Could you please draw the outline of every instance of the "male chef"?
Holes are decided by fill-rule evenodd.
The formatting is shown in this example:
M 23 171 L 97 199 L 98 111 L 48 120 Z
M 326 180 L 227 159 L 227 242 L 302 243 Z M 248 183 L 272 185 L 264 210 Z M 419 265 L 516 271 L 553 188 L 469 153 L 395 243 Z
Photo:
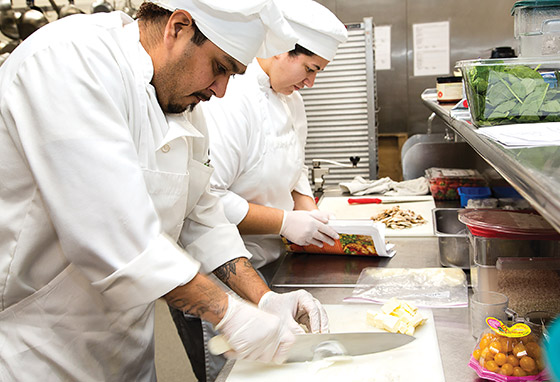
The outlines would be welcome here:
M 241 73 L 257 54 L 267 56 L 291 49 L 296 40 L 272 0 L 169 0 L 162 3 L 146 3 L 139 9 L 137 22 L 120 12 L 70 16 L 45 26 L 24 41 L 0 67 L 0 332 L 0 381 L 155 381 L 153 329 L 155 300 L 163 296 L 171 306 L 199 316 L 213 323 L 229 342 L 234 357 L 282 363 L 294 338 L 286 321 L 303 309 L 311 319 L 320 320 L 320 310 L 309 295 L 285 296 L 294 306 L 280 318 L 225 292 L 202 274 L 213 271 L 241 296 L 256 304 L 269 290 L 255 274 L 235 227 L 227 223 L 220 204 L 208 192 L 207 144 L 203 125 L 193 125 L 197 113 L 182 113 L 212 96 L 223 97 L 230 74 Z

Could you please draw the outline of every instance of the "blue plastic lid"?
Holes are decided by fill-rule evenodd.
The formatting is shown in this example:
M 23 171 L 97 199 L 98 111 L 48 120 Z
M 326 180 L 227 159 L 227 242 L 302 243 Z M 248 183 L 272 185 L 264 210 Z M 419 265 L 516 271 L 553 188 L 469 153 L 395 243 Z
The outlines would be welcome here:
M 491 188 L 494 195 L 498 198 L 512 198 L 521 199 L 522 197 L 513 187 L 509 186 L 496 186 Z
M 457 188 L 459 195 L 472 196 L 489 196 L 491 195 L 491 191 L 489 187 L 459 187 Z

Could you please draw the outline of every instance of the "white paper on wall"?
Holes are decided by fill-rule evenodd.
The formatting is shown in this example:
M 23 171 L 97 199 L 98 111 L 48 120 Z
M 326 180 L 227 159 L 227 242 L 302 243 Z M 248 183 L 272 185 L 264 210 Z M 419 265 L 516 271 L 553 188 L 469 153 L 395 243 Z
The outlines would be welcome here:
M 375 51 L 375 70 L 387 70 L 391 69 L 391 26 L 375 26 L 374 29 Z
M 448 21 L 443 22 L 423 23 L 413 25 L 413 41 L 414 63 L 414 76 L 443 75 L 449 74 L 450 60 L 450 54 L 449 37 L 450 25 Z

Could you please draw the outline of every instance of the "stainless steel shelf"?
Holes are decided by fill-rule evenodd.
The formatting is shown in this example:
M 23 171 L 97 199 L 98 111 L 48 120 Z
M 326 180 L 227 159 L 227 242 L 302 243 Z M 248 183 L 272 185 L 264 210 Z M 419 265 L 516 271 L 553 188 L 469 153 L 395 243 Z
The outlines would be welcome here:
M 556 230 L 560 233 L 560 146 L 508 149 L 497 143 L 478 134 L 477 128 L 467 122 L 451 117 L 450 112 L 453 105 L 442 105 L 438 103 L 435 89 L 427 89 L 421 94 L 422 102 L 468 143 L 485 160 L 517 190 Z

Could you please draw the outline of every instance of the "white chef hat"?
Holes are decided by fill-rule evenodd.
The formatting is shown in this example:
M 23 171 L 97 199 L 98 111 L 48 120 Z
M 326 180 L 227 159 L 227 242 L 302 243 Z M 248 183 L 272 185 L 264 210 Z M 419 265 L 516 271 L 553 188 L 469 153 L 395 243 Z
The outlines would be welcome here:
M 311 0 L 277 0 L 277 4 L 281 9 L 285 18 L 296 33 L 298 37 L 298 44 L 329 61 L 333 59 L 339 44 L 343 43 L 347 40 L 348 36 L 346 28 L 342 22 L 327 8 L 316 2 Z
M 178 9 L 186 10 L 191 14 L 197 26 L 206 37 L 222 50 L 246 66 L 257 56 L 265 58 L 294 49 L 297 38 L 292 29 L 285 19 L 273 0 L 149 0 L 157 5 L 173 12 Z

